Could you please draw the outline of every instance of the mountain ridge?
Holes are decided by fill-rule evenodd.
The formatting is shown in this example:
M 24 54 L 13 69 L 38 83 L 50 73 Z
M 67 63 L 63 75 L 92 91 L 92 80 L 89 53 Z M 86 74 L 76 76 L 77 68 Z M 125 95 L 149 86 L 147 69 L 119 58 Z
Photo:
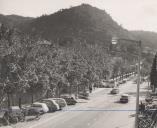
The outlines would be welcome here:
M 128 31 L 129 30 L 124 29 L 113 20 L 112 17 L 103 10 L 101 10 L 95 7 L 93 7 L 87 4 L 82 4 L 82 5 L 70 8 L 71 9 L 63 9 L 55 13 L 50 15 L 46 15 L 39 17 L 35 19 L 24 29 L 30 33 L 32 31 L 36 33 L 40 32 L 40 33 L 43 37 L 47 39 L 54 40 L 57 38 L 65 38 L 67 37 L 80 38 L 87 41 L 88 43 L 93 42 L 97 42 L 98 40 L 101 42 L 105 42 L 106 39 L 111 39 L 113 35 L 114 36 L 131 38 L 131 36 Z
M 18 26 L 20 24 L 24 23 L 33 19 L 32 17 L 26 17 L 13 14 L 11 15 L 6 15 L 0 14 L 0 22 L 12 28 Z
M 71 42 L 75 39 L 84 40 L 88 43 L 103 43 L 107 41 L 105 40 L 111 40 L 112 36 L 117 36 L 121 38 L 124 38 L 141 40 L 145 43 L 143 44 L 152 48 L 157 48 L 157 43 L 155 43 L 157 40 L 155 37 L 157 34 L 156 32 L 140 31 L 130 31 L 126 29 L 125 29 L 115 21 L 112 18 L 105 10 L 102 10 L 87 4 L 83 4 L 78 6 L 72 7 L 68 9 L 62 9 L 52 14 L 48 15 L 43 15 L 39 17 L 35 18 L 29 17 L 25 17 L 14 15 L 1 15 L 0 13 L 0 22 L 4 22 L 10 26 L 13 27 L 17 27 L 21 30 L 28 33 L 35 33 L 40 35 L 44 38 L 48 40 L 52 40 L 52 42 L 57 42 L 59 39 L 59 43 Z M 154 39 L 152 42 L 152 34 Z

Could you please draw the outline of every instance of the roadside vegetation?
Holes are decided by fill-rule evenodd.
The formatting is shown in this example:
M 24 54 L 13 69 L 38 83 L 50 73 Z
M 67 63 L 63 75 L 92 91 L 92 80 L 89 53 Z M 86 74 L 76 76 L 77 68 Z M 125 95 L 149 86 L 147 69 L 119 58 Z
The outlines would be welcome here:
M 20 102 L 21 103 L 29 103 L 34 101 L 40 99 L 47 97 L 60 97 L 60 95 L 65 93 L 72 94 L 77 94 L 79 90 L 81 92 L 87 90 L 91 86 L 97 86 L 101 79 L 108 79 L 116 77 L 121 74 L 128 73 L 136 70 L 136 65 L 131 65 L 128 59 L 126 59 L 118 54 L 117 57 L 110 50 L 105 48 L 100 45 L 93 45 L 89 44 L 75 40 L 74 44 L 69 47 L 62 46 L 57 43 L 45 40 L 36 35 L 32 35 L 24 34 L 14 29 L 10 29 L 3 25 L 2 25 L 0 30 L 1 34 L 0 40 L 1 56 L 1 75 L 0 79 L 1 83 L 0 88 L 1 86 L 1 104 L 4 103 L 10 105 L 16 105 Z

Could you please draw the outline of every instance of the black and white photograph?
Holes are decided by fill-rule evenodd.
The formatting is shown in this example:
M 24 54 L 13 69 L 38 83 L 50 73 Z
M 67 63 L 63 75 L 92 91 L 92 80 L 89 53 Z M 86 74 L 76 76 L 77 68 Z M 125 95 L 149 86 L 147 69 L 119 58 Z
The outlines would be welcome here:
M 157 0 L 0 0 L 0 128 L 157 128 Z

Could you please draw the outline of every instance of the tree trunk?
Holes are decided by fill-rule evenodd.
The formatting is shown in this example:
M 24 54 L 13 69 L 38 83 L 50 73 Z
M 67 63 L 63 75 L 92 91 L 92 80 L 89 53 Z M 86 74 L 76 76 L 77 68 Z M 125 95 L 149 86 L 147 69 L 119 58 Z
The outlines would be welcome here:
M 46 94 L 46 98 L 49 98 L 49 91 L 47 91 Z
M 60 86 L 58 89 L 58 96 L 60 99 Z
M 79 92 L 78 87 L 79 85 L 76 86 L 75 98 L 77 99 L 78 98 L 78 94 Z
M 8 101 L 8 108 L 10 108 L 10 95 L 11 94 L 7 93 Z
M 69 93 L 70 97 L 72 94 L 72 85 L 70 83 L 70 87 L 69 90 L 70 88 Z
M 19 99 L 19 108 L 21 108 L 21 96 Z
M 32 91 L 31 96 L 31 101 L 33 104 L 34 100 L 34 96 Z

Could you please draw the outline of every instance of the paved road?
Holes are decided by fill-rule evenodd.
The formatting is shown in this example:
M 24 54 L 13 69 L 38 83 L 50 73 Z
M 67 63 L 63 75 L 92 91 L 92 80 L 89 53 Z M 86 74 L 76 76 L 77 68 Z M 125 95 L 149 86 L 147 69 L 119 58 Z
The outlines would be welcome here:
M 20 123 L 14 128 L 133 128 L 134 126 L 134 119 L 135 107 L 136 85 L 130 81 L 120 87 L 120 94 L 116 95 L 113 95 L 109 94 L 109 93 L 111 89 L 99 89 L 92 94 L 90 96 L 90 100 L 84 103 L 80 103 L 75 106 L 71 107 L 68 108 L 63 111 L 52 113 L 47 114 L 43 115 L 41 119 L 38 121 L 31 121 L 28 123 Z M 126 104 L 122 104 L 118 102 L 121 93 L 126 93 L 130 94 L 130 102 Z M 144 90 L 145 89 L 140 90 L 143 92 Z

